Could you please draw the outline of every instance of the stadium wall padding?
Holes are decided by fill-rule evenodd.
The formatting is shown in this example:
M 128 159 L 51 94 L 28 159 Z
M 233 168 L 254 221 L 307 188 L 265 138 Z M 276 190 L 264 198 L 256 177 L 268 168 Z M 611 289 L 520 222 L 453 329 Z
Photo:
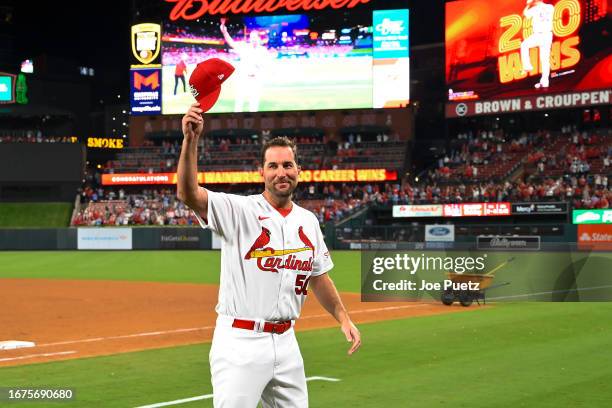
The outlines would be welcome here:
M 132 229 L 132 250 L 155 250 L 166 249 L 170 250 L 197 249 L 212 249 L 212 242 L 211 231 L 200 228 L 169 228 L 144 227 Z M 78 228 L 57 228 L 55 229 L 0 229 L 0 250 L 78 250 Z
M 199 228 L 147 227 L 132 228 L 132 250 L 208 250 L 212 249 L 212 235 L 210 230 Z M 0 229 L 0 250 L 78 250 L 78 228 L 65 228 L 51 229 Z M 577 226 L 572 224 L 563 224 L 563 233 L 555 236 L 541 236 L 542 243 L 575 243 L 577 238 Z M 341 239 L 342 235 L 332 226 L 328 226 L 325 231 L 325 237 L 330 249 L 351 249 L 350 245 Z M 474 243 L 477 238 L 473 237 L 457 237 L 456 244 Z M 401 248 L 401 242 L 396 242 Z M 449 243 L 451 247 L 453 243 Z

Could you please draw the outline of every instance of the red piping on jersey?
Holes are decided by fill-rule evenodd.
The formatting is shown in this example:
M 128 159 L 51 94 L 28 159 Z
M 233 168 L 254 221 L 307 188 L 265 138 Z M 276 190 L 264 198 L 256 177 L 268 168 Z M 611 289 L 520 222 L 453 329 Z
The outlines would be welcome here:
M 290 208 L 286 209 L 282 208 L 278 208 L 273 205 L 266 197 L 265 194 L 262 193 L 263 198 L 269 203 L 274 209 L 278 211 L 281 216 L 285 217 L 290 214 L 293 208 L 293 202 L 290 202 L 291 206 Z
M 283 217 L 287 217 L 291 212 L 293 208 L 293 206 L 290 208 L 286 209 L 282 208 L 278 208 L 274 207 Z

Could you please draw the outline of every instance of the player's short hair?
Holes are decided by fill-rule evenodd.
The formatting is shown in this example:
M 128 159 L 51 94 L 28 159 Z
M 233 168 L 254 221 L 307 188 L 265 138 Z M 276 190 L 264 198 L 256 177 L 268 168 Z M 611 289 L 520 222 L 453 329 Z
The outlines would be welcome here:
M 292 149 L 294 156 L 295 162 L 298 163 L 297 145 L 293 140 L 285 136 L 278 136 L 280 137 L 275 137 L 269 140 L 264 142 L 261 151 L 261 166 L 265 165 L 265 156 L 266 152 L 269 148 L 278 146 L 279 147 L 288 147 Z

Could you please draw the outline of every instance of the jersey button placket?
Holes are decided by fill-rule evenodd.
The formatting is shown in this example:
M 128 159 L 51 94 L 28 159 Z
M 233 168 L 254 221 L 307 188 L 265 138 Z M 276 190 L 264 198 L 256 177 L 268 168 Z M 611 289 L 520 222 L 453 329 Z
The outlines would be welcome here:
M 275 334 L 271 334 L 273 347 L 274 351 L 274 367 L 278 367 L 280 364 L 278 353 L 278 347 L 277 340 L 278 340 L 276 335 Z

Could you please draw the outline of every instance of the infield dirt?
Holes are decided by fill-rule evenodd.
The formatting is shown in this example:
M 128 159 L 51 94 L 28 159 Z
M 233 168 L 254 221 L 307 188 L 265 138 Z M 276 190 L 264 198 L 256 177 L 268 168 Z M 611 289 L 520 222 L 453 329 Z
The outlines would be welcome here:
M 216 316 L 214 309 L 217 299 L 218 286 L 214 285 L 116 281 L 49 280 L 41 279 L 2 279 L 0 283 L 3 305 L 0 315 L 0 341 L 18 340 L 35 342 L 35 347 L 0 351 L 0 366 L 10 366 L 118 353 L 207 342 L 211 340 Z M 359 294 L 342 292 L 342 298 L 356 324 L 386 320 L 471 310 L 477 308 L 448 307 L 437 303 L 393 302 L 362 303 Z M 296 331 L 338 326 L 335 320 L 325 312 L 315 299 L 309 299 L 296 326 Z

